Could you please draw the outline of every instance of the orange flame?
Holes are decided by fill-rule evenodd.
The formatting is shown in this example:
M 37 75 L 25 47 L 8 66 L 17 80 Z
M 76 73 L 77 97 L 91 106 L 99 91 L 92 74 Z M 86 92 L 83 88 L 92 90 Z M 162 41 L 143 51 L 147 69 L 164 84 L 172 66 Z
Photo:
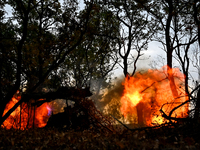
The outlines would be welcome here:
M 126 77 L 124 83 L 124 90 L 123 95 L 121 98 L 121 107 L 120 109 L 123 115 L 127 118 L 127 115 L 134 117 L 136 115 L 135 122 L 141 125 L 146 125 L 151 126 L 153 122 L 153 124 L 161 124 L 166 121 L 161 115 L 159 111 L 163 105 L 163 111 L 168 115 L 172 109 L 188 99 L 185 93 L 184 88 L 184 75 L 180 72 L 178 68 L 173 68 L 172 70 L 176 86 L 179 96 L 178 98 L 174 99 L 170 88 L 169 81 L 167 78 L 167 66 L 163 66 L 160 70 L 149 70 L 144 73 L 137 72 L 133 77 Z M 188 110 L 188 105 L 183 107 L 179 108 L 172 114 L 172 117 L 186 117 Z
M 22 103 L 21 105 L 17 107 L 3 123 L 2 127 L 7 129 L 11 129 L 11 128 L 24 130 L 29 128 L 36 127 L 42 127 L 46 126 L 48 119 L 50 116 L 49 112 L 50 106 L 46 103 L 43 104 L 39 107 L 30 106 L 32 105 L 27 103 Z M 15 97 L 15 95 L 6 106 L 6 108 L 4 111 L 3 115 L 4 115 L 22 98 L 19 96 Z

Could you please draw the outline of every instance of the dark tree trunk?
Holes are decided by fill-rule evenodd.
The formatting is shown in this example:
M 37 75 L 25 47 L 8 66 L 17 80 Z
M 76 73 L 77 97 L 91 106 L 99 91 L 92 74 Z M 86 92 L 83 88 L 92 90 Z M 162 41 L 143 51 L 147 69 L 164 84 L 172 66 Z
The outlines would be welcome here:
M 167 66 L 168 66 L 167 70 L 168 78 L 171 90 L 174 98 L 177 98 L 178 96 L 178 94 L 175 83 L 172 70 L 172 58 L 173 48 L 173 44 L 170 37 L 170 26 L 172 21 L 173 15 L 173 9 L 174 9 L 173 7 L 172 0 L 170 0 L 168 1 L 169 7 L 169 11 L 167 20 L 166 25 L 165 36 L 166 40 L 167 54 Z
M 195 112 L 194 117 L 195 121 L 198 121 L 199 120 L 200 108 L 200 90 L 199 88 L 197 95 L 196 104 L 195 108 Z
M 144 108 L 144 104 L 145 103 L 141 102 L 139 103 L 138 103 L 136 107 L 137 111 L 138 123 L 140 125 L 144 125 L 144 120 L 145 122 L 144 117 L 144 110 L 143 112 Z

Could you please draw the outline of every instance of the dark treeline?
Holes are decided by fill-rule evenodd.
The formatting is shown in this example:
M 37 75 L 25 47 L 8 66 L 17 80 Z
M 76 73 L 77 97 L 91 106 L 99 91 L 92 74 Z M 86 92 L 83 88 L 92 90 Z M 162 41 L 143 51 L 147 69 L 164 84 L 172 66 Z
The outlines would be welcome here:
M 0 124 L 22 103 L 27 102 L 36 95 L 38 99 L 42 98 L 49 93 L 55 92 L 64 87 L 80 89 L 89 87 L 92 80 L 103 78 L 104 82 L 103 84 L 104 88 L 109 86 L 112 76 L 113 71 L 119 66 L 122 70 L 124 76 L 134 76 L 138 67 L 139 60 L 145 62 L 143 55 L 148 49 L 148 44 L 154 40 L 161 43 L 166 54 L 167 75 L 174 98 L 178 98 L 177 89 L 174 80 L 172 69 L 174 66 L 173 61 L 178 62 L 178 66 L 185 75 L 185 92 L 189 97 L 188 103 L 191 101 L 195 109 L 190 112 L 198 121 L 199 117 L 199 105 L 195 105 L 197 100 L 194 94 L 199 88 L 198 83 L 192 91 L 189 84 L 192 77 L 189 71 L 193 65 L 198 69 L 198 55 L 198 51 L 193 48 L 195 44 L 199 50 L 200 42 L 200 2 L 197 0 L 163 0 L 165 1 L 151 0 L 146 1 L 140 0 L 135 0 L 131 1 L 127 0 L 119 1 L 109 0 L 95 1 L 97 0 L 84 1 L 83 9 L 79 10 L 79 5 L 77 0 L 64 0 L 62 4 L 57 0 L 2 0 L 0 3 L 0 99 Z M 7 113 L 3 115 L 6 105 L 17 92 L 20 91 L 21 99 Z M 12 15 L 6 15 L 11 11 L 6 9 L 6 5 L 10 6 L 12 10 Z M 168 115 L 164 114 L 169 120 L 172 120 L 171 115 L 175 109 Z M 60 94 L 56 94 L 53 99 L 59 98 Z M 195 53 L 192 60 L 190 56 Z

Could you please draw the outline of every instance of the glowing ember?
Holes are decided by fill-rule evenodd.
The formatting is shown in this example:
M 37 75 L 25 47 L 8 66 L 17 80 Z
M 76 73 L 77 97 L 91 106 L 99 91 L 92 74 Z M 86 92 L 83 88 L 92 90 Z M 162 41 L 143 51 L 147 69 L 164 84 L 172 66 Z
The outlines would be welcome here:
M 32 106 L 31 105 L 31 104 L 26 103 L 22 103 L 21 105 L 16 108 L 4 122 L 2 126 L 3 127 L 7 129 L 11 129 L 11 128 L 24 130 L 25 129 L 32 128 L 33 126 L 36 127 L 42 127 L 46 126 L 48 119 L 51 116 L 48 114 L 51 114 L 51 109 L 47 103 L 42 104 L 40 107 Z M 7 114 L 5 113 L 10 109 L 19 101 L 21 97 L 19 96 L 17 97 L 13 97 L 9 103 L 7 105 L 3 115 Z
M 163 110 L 167 115 L 175 107 L 181 103 L 187 100 L 187 96 L 185 96 L 184 87 L 183 82 L 184 84 L 184 75 L 180 72 L 178 68 L 172 69 L 173 74 L 176 86 L 179 96 L 178 98 L 174 99 L 171 90 L 169 82 L 167 78 L 167 67 L 165 66 L 158 70 L 149 70 L 145 73 L 141 73 L 137 72 L 134 77 L 126 77 L 126 78 L 123 84 L 124 86 L 124 90 L 123 95 L 121 99 L 121 106 L 120 110 L 125 117 L 128 115 L 132 116 L 136 116 L 136 123 L 143 125 L 160 124 L 164 123 L 166 120 L 161 116 L 160 109 L 163 105 Z M 172 117 L 187 117 L 188 106 L 184 106 L 186 107 L 181 107 L 172 113 Z

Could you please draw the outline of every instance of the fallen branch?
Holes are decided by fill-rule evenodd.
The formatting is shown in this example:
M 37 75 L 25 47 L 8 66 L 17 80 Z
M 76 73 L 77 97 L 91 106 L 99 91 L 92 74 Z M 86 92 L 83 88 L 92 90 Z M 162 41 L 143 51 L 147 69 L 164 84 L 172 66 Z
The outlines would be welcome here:
M 171 120 L 178 121 L 190 121 L 193 119 L 187 118 L 179 118 L 168 116 L 162 109 L 161 107 L 160 112 L 162 113 L 162 117 L 163 117 L 171 122 Z
M 129 130 L 133 130 L 131 129 L 127 126 L 124 124 L 119 120 L 112 115 L 111 116 L 122 125 Z
M 144 130 L 157 128 L 161 126 L 160 125 L 158 126 L 153 126 L 151 127 L 147 126 L 149 127 L 144 127 L 131 129 L 127 126 L 124 124 L 119 120 L 113 116 L 111 115 L 113 118 L 126 128 L 131 131 L 135 132 L 136 131 L 140 131 Z

